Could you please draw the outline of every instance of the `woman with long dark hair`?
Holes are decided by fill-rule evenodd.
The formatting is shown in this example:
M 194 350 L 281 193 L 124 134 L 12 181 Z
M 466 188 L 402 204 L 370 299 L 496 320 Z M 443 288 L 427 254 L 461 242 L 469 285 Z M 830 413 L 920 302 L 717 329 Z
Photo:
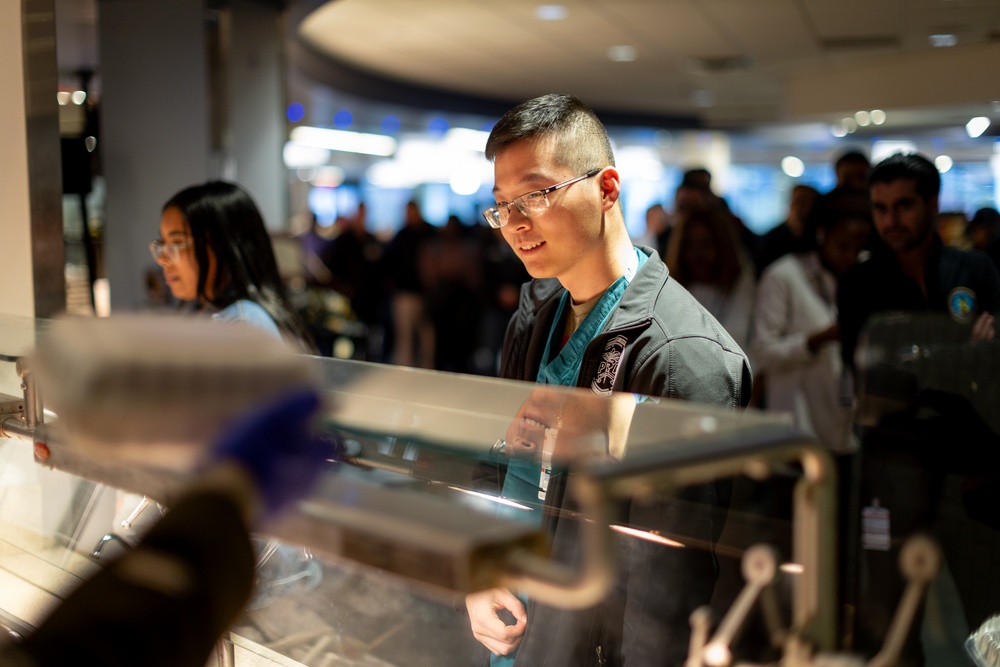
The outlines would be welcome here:
M 149 245 L 153 256 L 161 267 L 168 287 L 175 298 L 193 303 L 196 310 L 210 312 L 215 319 L 244 321 L 310 348 L 310 335 L 289 300 L 279 272 L 269 236 L 260 212 L 249 194 L 237 185 L 221 181 L 212 181 L 184 189 L 169 199 L 163 207 L 160 225 L 160 238 Z
M 754 301 L 755 283 L 752 262 L 746 257 L 738 236 L 736 222 L 726 210 L 713 205 L 694 208 L 683 214 L 670 235 L 665 260 L 672 278 L 683 286 L 709 311 L 744 350 L 749 349 L 750 319 Z

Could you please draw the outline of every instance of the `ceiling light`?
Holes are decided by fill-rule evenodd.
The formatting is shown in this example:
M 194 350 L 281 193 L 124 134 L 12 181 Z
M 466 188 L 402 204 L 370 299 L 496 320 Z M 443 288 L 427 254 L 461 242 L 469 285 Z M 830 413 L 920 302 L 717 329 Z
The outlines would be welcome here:
M 77 90 L 72 93 L 71 98 L 72 102 L 76 105 L 82 105 L 86 101 L 87 95 L 86 91 L 81 90 Z
M 535 10 L 536 19 L 548 21 L 561 20 L 568 18 L 568 10 L 564 5 L 554 4 L 538 5 Z
M 793 156 L 786 156 L 781 162 L 782 171 L 788 176 L 792 178 L 797 178 L 802 176 L 804 172 L 804 163 L 800 158 Z
M 57 94 L 57 101 L 60 106 L 67 105 L 70 101 L 71 97 L 71 93 L 67 91 L 58 91 Z
M 835 137 L 844 137 L 847 135 L 847 131 L 841 123 L 835 123 L 830 127 L 831 134 Z
M 968 136 L 972 138 L 978 138 L 983 134 L 990 125 L 990 119 L 983 116 L 971 118 L 971 120 L 965 125 Z
M 614 62 L 631 62 L 637 60 L 637 52 L 635 48 L 629 45 L 616 45 L 608 48 L 607 53 L 607 57 Z
M 330 150 L 313 146 L 305 145 L 292 141 L 288 141 L 283 148 L 283 160 L 287 168 L 294 169 L 312 167 L 316 167 L 328 163 L 330 158 Z
M 840 122 L 847 133 L 854 133 L 858 127 L 857 123 L 854 118 L 846 117 Z
M 879 109 L 875 109 L 870 112 L 871 122 L 875 125 L 880 125 L 884 124 L 887 118 L 887 115 L 885 111 Z
M 948 172 L 952 168 L 953 164 L 953 160 L 947 155 L 940 155 L 934 159 L 934 163 L 938 170 L 941 174 Z
M 933 34 L 929 36 L 930 44 L 934 47 L 951 47 L 956 45 L 958 40 L 956 34 L 944 33 L 939 34 Z
M 290 136 L 293 142 L 304 145 L 332 150 L 382 156 L 392 155 L 396 149 L 396 140 L 388 136 L 305 126 L 300 126 L 293 129 Z
M 871 122 L 871 117 L 868 111 L 861 110 L 855 113 L 855 119 L 858 125 L 862 127 L 868 126 Z

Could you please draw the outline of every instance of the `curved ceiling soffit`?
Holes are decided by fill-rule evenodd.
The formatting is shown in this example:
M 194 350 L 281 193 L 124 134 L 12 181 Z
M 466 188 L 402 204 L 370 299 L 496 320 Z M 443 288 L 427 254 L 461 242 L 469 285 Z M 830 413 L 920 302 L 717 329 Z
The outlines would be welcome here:
M 445 111 L 499 117 L 522 99 L 489 98 L 413 83 L 368 70 L 331 55 L 302 38 L 296 31 L 289 57 L 291 64 L 313 81 L 347 93 L 375 101 L 404 105 L 434 111 Z M 705 126 L 698 116 L 663 114 L 643 114 L 604 109 L 597 106 L 592 108 L 605 125 L 613 126 L 673 129 L 701 129 Z

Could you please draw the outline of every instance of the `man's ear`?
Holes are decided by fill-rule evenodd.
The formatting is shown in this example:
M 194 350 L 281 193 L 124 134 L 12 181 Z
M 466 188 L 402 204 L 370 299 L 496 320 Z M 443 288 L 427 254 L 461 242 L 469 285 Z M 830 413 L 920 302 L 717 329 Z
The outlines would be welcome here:
M 602 192 L 603 208 L 605 212 L 611 209 L 619 200 L 621 193 L 621 185 L 619 173 L 615 167 L 609 166 L 604 169 L 598 176 L 600 186 Z

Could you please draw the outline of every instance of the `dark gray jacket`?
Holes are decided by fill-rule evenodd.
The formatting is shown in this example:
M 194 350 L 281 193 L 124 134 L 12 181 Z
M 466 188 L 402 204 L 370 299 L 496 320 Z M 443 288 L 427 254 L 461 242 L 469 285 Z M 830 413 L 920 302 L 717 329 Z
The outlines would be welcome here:
M 666 547 L 636 539 L 617 537 L 616 583 L 604 603 L 582 611 L 562 611 L 529 601 L 526 628 L 515 664 L 537 667 L 637 666 L 682 665 L 690 643 L 689 613 L 710 601 L 717 576 L 717 563 L 711 549 Z M 605 330 L 588 344 L 577 384 L 600 394 L 621 391 L 687 400 L 741 410 L 749 401 L 752 378 L 744 352 L 692 295 L 669 276 L 666 266 L 651 249 L 641 248 L 649 257 L 625 291 Z M 693 486 L 655 502 L 627 502 L 616 508 L 613 521 L 684 538 L 692 544 L 712 545 L 718 537 L 728 504 L 729 485 L 724 482 Z M 531 281 L 522 288 L 520 306 L 507 328 L 501 363 L 501 377 L 534 381 L 563 289 L 556 279 Z M 574 513 L 562 504 L 565 477 L 557 473 L 550 483 L 544 528 L 552 538 L 553 559 L 574 564 L 578 558 L 577 521 L 560 518 Z
M 675 398 L 733 408 L 745 407 L 750 399 L 751 375 L 746 355 L 712 315 L 683 287 L 669 277 L 667 267 L 650 248 L 641 248 L 649 257 L 625 291 L 605 330 L 588 345 L 577 384 L 603 394 L 612 391 L 624 391 L 652 396 Z M 508 325 L 501 358 L 500 377 L 533 381 L 537 376 L 546 342 L 564 289 L 556 279 L 536 279 L 522 286 L 519 308 Z

